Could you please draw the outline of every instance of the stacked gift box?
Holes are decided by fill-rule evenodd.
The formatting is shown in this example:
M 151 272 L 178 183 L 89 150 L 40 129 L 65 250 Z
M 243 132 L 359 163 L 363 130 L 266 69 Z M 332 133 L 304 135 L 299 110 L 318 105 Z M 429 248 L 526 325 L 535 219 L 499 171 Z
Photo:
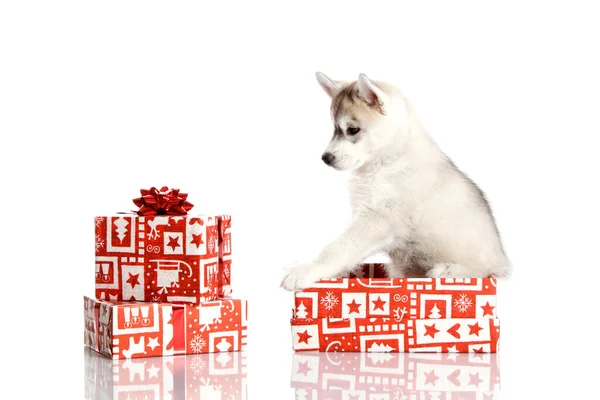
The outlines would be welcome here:
M 84 297 L 85 327 L 85 345 L 106 356 L 115 359 L 198 353 L 227 352 L 244 350 L 247 340 L 247 301 L 231 297 L 231 216 L 220 214 L 187 214 L 193 205 L 187 201 L 187 195 L 164 187 L 160 189 L 142 190 L 142 196 L 133 201 L 140 209 L 135 212 L 95 217 L 95 298 Z
M 500 330 L 500 325 L 496 312 L 496 281 L 495 277 L 483 278 L 387 278 L 385 264 L 363 264 L 347 278 L 320 280 L 310 287 L 295 293 L 295 302 L 291 323 L 293 350 L 299 351 L 386 352 L 423 352 L 494 353 L 498 350 Z

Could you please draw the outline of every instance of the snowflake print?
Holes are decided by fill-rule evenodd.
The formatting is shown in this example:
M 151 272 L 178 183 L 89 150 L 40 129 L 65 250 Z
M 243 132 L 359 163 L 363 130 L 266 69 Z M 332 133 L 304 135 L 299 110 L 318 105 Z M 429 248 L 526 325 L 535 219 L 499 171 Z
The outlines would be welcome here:
M 206 345 L 206 340 L 199 335 L 200 334 L 196 334 L 190 342 L 190 345 L 191 349 L 194 353 L 198 353 L 202 352 L 202 351 Z
M 458 308 L 458 309 L 461 313 L 465 313 L 472 305 L 472 300 L 468 298 L 465 294 L 461 294 L 460 298 L 455 300 L 454 306 Z
M 98 252 L 100 248 L 103 248 L 104 246 L 104 240 L 99 236 L 101 235 L 96 235 L 95 244 L 96 248 L 96 252 Z
M 332 310 L 339 302 L 338 298 L 332 293 L 334 292 L 327 292 L 326 296 L 322 297 L 320 301 L 322 305 L 324 305 L 327 310 Z
M 95 223 L 96 227 L 99 227 L 102 222 L 104 221 L 104 217 L 96 217 L 95 219 Z
M 190 363 L 190 367 L 194 374 L 195 375 L 200 375 L 204 370 L 206 366 L 206 362 L 198 355 L 194 355 L 191 360 Z

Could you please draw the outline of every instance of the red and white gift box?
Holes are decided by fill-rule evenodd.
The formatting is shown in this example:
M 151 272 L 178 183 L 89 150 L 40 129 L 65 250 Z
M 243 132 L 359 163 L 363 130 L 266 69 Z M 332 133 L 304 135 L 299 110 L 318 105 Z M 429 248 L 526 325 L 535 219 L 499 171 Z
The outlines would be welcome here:
M 85 334 L 84 341 L 85 345 L 108 357 L 115 359 L 175 355 L 180 354 L 223 352 L 243 351 L 247 343 L 247 304 L 245 300 L 227 298 L 195 304 L 190 304 L 127 302 L 111 302 L 84 297 Z
M 350 278 L 320 280 L 309 288 L 295 293 L 295 310 L 291 321 L 293 349 L 297 351 L 395 352 L 463 352 L 496 353 L 499 342 L 500 323 L 496 315 L 496 278 L 386 278 L 384 264 L 365 264 Z
M 124 399 L 179 399 L 247 400 L 247 371 L 245 353 L 219 353 L 184 355 L 170 357 L 115 360 L 108 359 L 89 349 L 85 349 L 85 399 L 95 400 Z
M 110 216 L 99 216 L 95 218 L 96 243 L 95 276 L 96 298 L 108 300 L 179 302 L 194 303 L 211 300 L 231 294 L 231 217 L 227 215 L 166 215 L 140 216 L 136 214 L 119 214 Z
M 497 400 L 500 390 L 500 371 L 496 354 L 416 353 L 397 354 L 385 353 L 294 353 L 291 375 L 291 386 L 295 391 L 295 398 L 305 400 L 350 399 L 393 399 L 397 400 L 436 399 Z

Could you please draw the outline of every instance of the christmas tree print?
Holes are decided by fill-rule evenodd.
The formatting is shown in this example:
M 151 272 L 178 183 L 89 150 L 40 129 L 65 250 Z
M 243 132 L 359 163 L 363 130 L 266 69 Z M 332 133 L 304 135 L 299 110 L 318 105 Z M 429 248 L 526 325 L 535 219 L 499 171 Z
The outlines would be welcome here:
M 307 309 L 305 305 L 304 305 L 302 301 L 299 306 L 297 308 L 296 314 L 297 318 L 305 319 L 306 318 L 308 314 L 306 311 Z
M 369 349 L 368 348 L 368 352 L 390 352 L 395 349 L 386 344 L 383 344 L 373 343 Z
M 430 311 L 429 318 L 434 319 L 436 319 L 441 318 L 441 314 L 438 312 L 440 311 L 436 304 L 435 303 L 433 307 Z

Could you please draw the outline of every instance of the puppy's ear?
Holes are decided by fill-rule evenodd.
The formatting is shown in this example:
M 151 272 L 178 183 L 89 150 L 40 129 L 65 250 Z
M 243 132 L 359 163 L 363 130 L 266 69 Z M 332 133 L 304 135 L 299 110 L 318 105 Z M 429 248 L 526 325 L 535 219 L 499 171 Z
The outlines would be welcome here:
M 320 72 L 316 72 L 316 79 L 320 85 L 328 95 L 332 98 L 338 93 L 342 86 L 341 82 L 332 80 L 324 74 Z
M 387 95 L 381 90 L 363 73 L 361 73 L 358 78 L 357 82 L 359 91 L 359 96 L 370 105 L 374 106 L 381 114 L 386 114 L 385 105 L 387 99 Z

